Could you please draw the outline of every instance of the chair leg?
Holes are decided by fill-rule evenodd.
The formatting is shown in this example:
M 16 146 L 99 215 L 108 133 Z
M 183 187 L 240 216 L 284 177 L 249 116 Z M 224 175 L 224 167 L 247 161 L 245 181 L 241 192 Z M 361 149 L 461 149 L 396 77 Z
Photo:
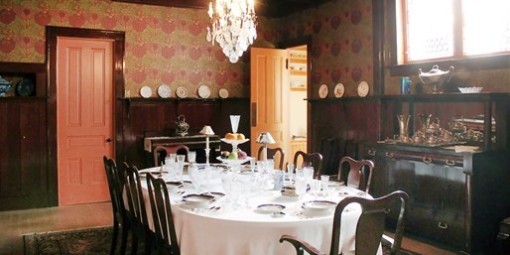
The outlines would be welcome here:
M 129 231 L 130 229 L 128 224 L 124 224 L 122 225 L 121 242 L 121 246 L 120 253 L 121 255 L 125 255 L 126 254 L 126 250 L 128 237 Z
M 132 229 L 131 233 L 132 239 L 132 241 L 131 254 L 134 255 L 137 253 L 138 247 L 138 236 L 136 232 L 135 234 L 135 229 Z
M 113 226 L 112 241 L 111 243 L 110 254 L 113 255 L 115 254 L 116 246 L 117 246 L 117 242 L 119 231 L 119 223 L 115 220 L 114 219 Z

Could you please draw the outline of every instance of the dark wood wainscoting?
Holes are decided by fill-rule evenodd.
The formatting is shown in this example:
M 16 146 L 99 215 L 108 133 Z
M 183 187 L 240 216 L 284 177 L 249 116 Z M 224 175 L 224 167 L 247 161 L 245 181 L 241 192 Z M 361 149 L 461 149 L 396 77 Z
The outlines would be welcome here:
M 119 99 L 123 104 L 123 128 L 122 137 L 117 137 L 117 143 L 122 143 L 123 150 L 117 150 L 117 160 L 124 161 L 142 168 L 152 166 L 152 158 L 144 149 L 143 143 L 145 136 L 175 136 L 175 122 L 179 115 L 184 115 L 187 123 L 191 126 L 188 131 L 189 135 L 197 135 L 203 126 L 207 125 L 211 126 L 214 132 L 221 137 L 231 130 L 229 114 L 241 115 L 241 120 L 238 131 L 249 137 L 250 133 L 249 112 L 249 99 L 234 98 L 228 99 L 146 99 L 134 98 L 132 99 Z M 244 144 L 239 147 L 249 153 L 250 148 L 249 144 Z M 232 148 L 225 147 L 227 150 Z
M 336 174 L 340 157 L 344 155 L 348 155 L 356 158 L 358 157 L 359 147 L 364 141 L 375 141 L 378 139 L 380 127 L 380 115 L 379 100 L 352 98 L 346 98 L 344 99 L 332 99 L 310 100 L 312 116 L 311 114 L 310 145 L 313 151 L 319 151 L 323 154 L 325 163 L 323 167 L 323 172 L 327 174 Z

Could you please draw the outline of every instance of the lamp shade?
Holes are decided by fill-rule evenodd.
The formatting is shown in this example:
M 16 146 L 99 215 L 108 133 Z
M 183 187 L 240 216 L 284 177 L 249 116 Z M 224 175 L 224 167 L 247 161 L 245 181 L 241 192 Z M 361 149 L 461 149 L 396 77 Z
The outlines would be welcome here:
M 215 134 L 211 127 L 206 125 L 207 126 L 204 126 L 200 132 L 200 134 L 207 135 L 213 135 Z
M 276 142 L 269 132 L 261 132 L 258 137 L 256 142 L 262 144 L 272 144 L 276 143 Z

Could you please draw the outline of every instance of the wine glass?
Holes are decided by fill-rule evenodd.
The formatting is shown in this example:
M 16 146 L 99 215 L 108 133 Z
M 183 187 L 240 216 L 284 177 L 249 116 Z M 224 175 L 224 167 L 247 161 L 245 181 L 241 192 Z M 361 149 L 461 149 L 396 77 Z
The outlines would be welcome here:
M 190 164 L 194 164 L 196 161 L 196 151 L 189 151 L 187 155 L 188 157 L 188 161 Z

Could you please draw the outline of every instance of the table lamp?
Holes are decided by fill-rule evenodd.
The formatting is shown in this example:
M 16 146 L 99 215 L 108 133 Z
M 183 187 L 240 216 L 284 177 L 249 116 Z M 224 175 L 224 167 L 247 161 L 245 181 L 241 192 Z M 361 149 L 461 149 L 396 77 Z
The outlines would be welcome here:
M 264 152 L 264 161 L 267 161 L 267 144 L 272 144 L 276 143 L 276 142 L 269 132 L 264 132 L 260 133 L 256 141 L 257 143 L 262 144 L 263 144 L 264 148 L 263 150 Z
M 206 137 L 206 146 L 205 150 L 206 158 L 206 166 L 209 166 L 209 156 L 210 152 L 209 141 L 209 136 L 213 135 L 215 134 L 211 127 L 206 125 L 202 129 L 199 133 L 205 135 Z

